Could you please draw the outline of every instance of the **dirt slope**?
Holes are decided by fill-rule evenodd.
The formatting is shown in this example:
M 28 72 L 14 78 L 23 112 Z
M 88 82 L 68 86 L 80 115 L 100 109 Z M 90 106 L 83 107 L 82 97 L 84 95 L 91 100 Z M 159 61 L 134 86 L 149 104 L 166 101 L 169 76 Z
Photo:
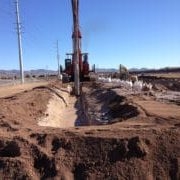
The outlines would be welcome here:
M 90 114 L 85 114 L 79 106 L 80 101 L 78 98 L 72 108 L 76 108 L 74 125 L 77 125 L 76 121 L 81 122 L 83 117 L 90 116 L 91 123 L 99 121 L 100 117 L 104 118 L 113 124 L 106 125 L 90 126 L 85 127 L 78 126 L 70 128 L 59 128 L 42 126 L 38 126 L 39 119 L 43 118 L 52 117 L 48 112 L 48 106 L 50 102 L 57 101 L 57 89 L 63 89 L 61 84 L 56 83 L 41 87 L 27 90 L 18 94 L 0 99 L 0 178 L 5 179 L 92 179 L 166 179 L 180 179 L 180 133 L 179 129 L 180 125 L 179 106 L 172 104 L 164 104 L 167 109 L 172 108 L 172 111 L 165 112 L 152 107 L 156 105 L 160 107 L 162 102 L 156 101 L 154 96 L 133 94 L 129 95 L 122 94 L 123 89 L 109 89 L 109 87 L 96 85 L 95 90 L 93 85 L 88 86 L 84 91 L 86 100 L 85 102 Z M 62 106 L 68 119 L 67 110 L 61 99 Z M 108 110 L 108 118 L 101 114 Z M 62 96 L 67 103 L 70 102 L 67 97 Z M 48 122 L 53 119 L 49 118 Z M 120 122 L 112 123 L 119 120 Z

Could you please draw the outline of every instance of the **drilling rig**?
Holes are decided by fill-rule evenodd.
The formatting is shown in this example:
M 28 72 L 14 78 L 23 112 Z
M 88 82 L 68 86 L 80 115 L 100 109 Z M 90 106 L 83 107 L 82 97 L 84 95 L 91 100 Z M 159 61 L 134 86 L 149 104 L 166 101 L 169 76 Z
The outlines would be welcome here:
M 73 42 L 73 52 L 71 53 L 66 53 L 67 57 L 65 60 L 65 68 L 64 73 L 68 75 L 70 80 L 70 81 L 74 81 L 75 85 L 75 93 L 78 94 L 79 94 L 79 87 L 80 81 L 90 80 L 89 79 L 89 72 L 90 72 L 89 68 L 88 57 L 88 53 L 82 53 L 81 50 L 81 40 L 82 38 L 79 26 L 79 0 L 71 0 L 72 7 L 73 21 L 72 44 Z

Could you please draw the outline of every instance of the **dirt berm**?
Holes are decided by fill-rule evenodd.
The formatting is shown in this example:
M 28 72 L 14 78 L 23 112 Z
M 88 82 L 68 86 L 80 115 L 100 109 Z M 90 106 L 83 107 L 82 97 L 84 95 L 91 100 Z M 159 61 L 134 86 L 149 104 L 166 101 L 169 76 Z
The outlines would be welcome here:
M 30 179 L 34 180 L 39 179 L 79 179 L 77 180 L 86 179 L 132 179 L 143 180 L 164 179 L 180 180 L 180 133 L 179 128 L 180 126 L 179 119 L 171 117 L 167 118 L 158 116 L 148 115 L 135 101 L 137 97 L 131 96 L 135 99 L 131 102 L 131 106 L 136 107 L 138 113 L 133 116 L 123 117 L 120 122 L 107 125 L 89 126 L 76 126 L 76 119 L 78 122 L 80 114 L 84 115 L 79 105 L 80 101 L 74 102 L 74 107 L 71 103 L 71 97 L 66 97 L 63 101 L 57 93 L 62 87 L 56 84 L 56 86 L 51 84 L 44 87 L 31 89 L 19 93 L 12 96 L 1 97 L 0 104 L 0 179 Z M 39 120 L 43 118 L 51 117 L 51 113 L 47 115 L 49 104 L 56 95 L 63 104 L 66 99 L 67 106 L 61 104 L 61 108 L 65 110 L 70 105 L 76 109 L 74 124 L 74 127 L 68 128 L 53 127 L 41 126 L 38 125 Z M 130 99 L 126 98 L 120 102 L 120 108 L 124 104 L 129 103 Z M 112 101 L 109 99 L 110 107 L 112 107 Z M 90 103 L 94 97 L 86 103 Z M 96 106 L 99 101 L 95 101 Z M 115 118 L 121 118 L 116 115 Z M 70 126 L 73 124 L 66 123 Z

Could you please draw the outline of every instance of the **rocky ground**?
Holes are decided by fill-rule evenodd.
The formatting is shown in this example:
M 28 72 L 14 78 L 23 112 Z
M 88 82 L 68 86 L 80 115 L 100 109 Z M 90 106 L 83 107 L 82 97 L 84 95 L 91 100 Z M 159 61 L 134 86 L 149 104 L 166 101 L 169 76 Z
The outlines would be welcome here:
M 55 81 L 50 82 L 36 83 L 27 84 L 22 86 L 12 86 L 0 87 L 0 175 L 1 179 L 91 179 L 163 179 L 180 179 L 180 121 L 179 90 L 173 91 L 163 84 L 159 84 L 150 92 L 137 92 L 105 83 L 84 83 L 82 86 L 82 96 L 78 98 L 69 95 L 67 85 Z

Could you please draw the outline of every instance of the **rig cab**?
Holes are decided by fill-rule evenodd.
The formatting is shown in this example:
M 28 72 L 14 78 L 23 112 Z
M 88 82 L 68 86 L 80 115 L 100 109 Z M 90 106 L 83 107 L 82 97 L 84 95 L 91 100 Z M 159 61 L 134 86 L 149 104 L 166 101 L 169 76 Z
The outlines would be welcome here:
M 88 81 L 90 79 L 89 74 L 90 70 L 89 70 L 88 53 L 80 53 L 79 56 L 79 71 L 80 81 Z M 67 53 L 67 58 L 65 60 L 65 66 L 64 73 L 68 75 L 69 76 L 69 80 L 72 81 L 74 80 L 74 54 L 72 53 Z

